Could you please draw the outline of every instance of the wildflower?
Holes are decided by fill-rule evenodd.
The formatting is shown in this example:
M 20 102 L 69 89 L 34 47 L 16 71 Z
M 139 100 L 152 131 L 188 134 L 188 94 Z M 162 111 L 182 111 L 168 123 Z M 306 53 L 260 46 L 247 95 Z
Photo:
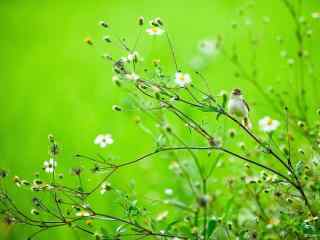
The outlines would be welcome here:
M 198 48 L 200 52 L 201 53 L 207 56 L 211 56 L 217 53 L 218 47 L 217 42 L 213 40 L 203 40 L 199 43 Z
M 56 167 L 57 167 L 57 162 L 52 158 L 50 158 L 50 159 L 44 162 L 44 167 L 42 168 L 46 171 L 45 172 L 49 173 L 53 173 L 54 172 Z
M 121 107 L 117 105 L 113 105 L 112 108 L 113 111 L 122 111 L 122 108 Z
M 109 43 L 113 42 L 112 41 L 110 37 L 111 36 L 104 36 L 103 39 L 105 42 Z
M 113 143 L 112 135 L 110 134 L 99 134 L 96 138 L 94 142 L 94 143 L 98 145 L 102 148 L 104 148 Z
M 177 85 L 181 87 L 185 87 L 191 83 L 192 81 L 192 80 L 189 74 L 185 73 L 177 72 L 175 76 L 175 81 Z
M 112 81 L 116 86 L 121 87 L 121 83 L 119 77 L 120 76 L 115 75 L 112 77 Z
M 162 35 L 165 31 L 161 28 L 154 26 L 151 27 L 146 30 L 146 31 L 149 35 L 154 36 L 158 36 Z
M 142 16 L 141 15 L 138 19 L 138 22 L 139 26 L 143 26 L 145 21 L 144 17 Z
M 168 189 L 165 189 L 164 193 L 168 196 L 172 196 L 173 194 L 173 190 L 170 188 L 166 188 Z
M 91 38 L 89 37 L 88 37 L 84 39 L 84 42 L 89 45 L 93 45 L 93 42 Z
M 161 18 L 158 17 L 154 19 L 154 22 L 160 26 L 164 25 L 163 24 L 163 20 L 162 22 Z
M 130 73 L 132 74 L 127 74 L 124 76 L 128 79 L 126 80 L 136 81 L 140 79 L 139 75 L 138 75 L 135 73 Z
M 80 212 L 79 210 L 76 214 L 76 216 L 81 217 L 88 217 L 92 215 L 92 213 L 88 211 L 82 210 Z
M 101 189 L 100 192 L 102 195 L 106 192 L 110 191 L 112 188 L 111 189 L 111 184 L 109 182 L 105 182 L 101 185 Z
M 303 128 L 305 127 L 305 123 L 302 121 L 298 121 L 297 123 L 298 127 Z
M 261 131 L 268 133 L 270 133 L 274 131 L 279 127 L 280 123 L 278 120 L 275 120 L 268 116 L 265 117 L 260 120 L 259 119 L 259 124 Z
M 238 145 L 242 150 L 245 150 L 246 147 L 244 142 L 239 142 Z
M 105 21 L 101 21 L 100 20 L 99 25 L 105 28 L 108 28 L 109 26 Z

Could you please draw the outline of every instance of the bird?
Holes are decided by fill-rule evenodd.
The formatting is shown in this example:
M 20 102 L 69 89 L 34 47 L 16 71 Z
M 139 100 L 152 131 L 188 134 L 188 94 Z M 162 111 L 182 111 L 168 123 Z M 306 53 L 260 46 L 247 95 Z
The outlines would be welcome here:
M 240 89 L 236 88 L 237 89 L 233 89 L 230 95 L 230 96 L 227 107 L 228 113 L 231 115 L 241 119 L 242 120 L 242 124 L 248 129 L 251 129 L 252 125 L 249 119 L 249 114 L 250 108 L 248 104 L 245 100 Z

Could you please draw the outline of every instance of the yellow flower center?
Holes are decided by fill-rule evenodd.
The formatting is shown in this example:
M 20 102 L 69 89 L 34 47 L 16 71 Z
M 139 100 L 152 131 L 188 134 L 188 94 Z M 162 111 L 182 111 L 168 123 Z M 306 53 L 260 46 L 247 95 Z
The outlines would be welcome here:
M 272 125 L 273 121 L 273 119 L 272 118 L 268 118 L 267 123 L 268 126 Z
M 157 27 L 153 27 L 152 29 L 151 27 L 151 31 L 155 33 L 158 32 L 158 28 Z
M 185 79 L 184 75 L 181 74 L 178 78 L 180 79 L 178 80 L 184 81 Z

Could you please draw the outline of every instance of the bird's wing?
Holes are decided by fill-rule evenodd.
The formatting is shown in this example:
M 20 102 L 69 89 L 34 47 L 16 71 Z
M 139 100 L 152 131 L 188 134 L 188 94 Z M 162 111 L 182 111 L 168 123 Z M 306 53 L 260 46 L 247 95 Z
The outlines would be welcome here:
M 250 109 L 250 108 L 247 102 L 243 99 L 243 103 L 244 103 L 249 113 Z

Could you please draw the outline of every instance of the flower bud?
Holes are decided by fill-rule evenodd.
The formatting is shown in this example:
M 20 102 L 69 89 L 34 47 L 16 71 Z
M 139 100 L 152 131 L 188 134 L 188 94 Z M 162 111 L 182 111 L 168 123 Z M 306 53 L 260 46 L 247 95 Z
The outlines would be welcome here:
M 39 215 L 40 214 L 38 210 L 36 209 L 31 209 L 30 213 L 33 215 Z
M 105 28 L 108 28 L 109 26 L 105 21 L 101 21 L 100 20 L 99 25 Z
M 228 135 L 232 138 L 234 138 L 236 134 L 236 133 L 235 129 L 229 129 L 228 131 Z
M 109 43 L 113 42 L 112 41 L 110 37 L 111 36 L 104 36 L 103 39 L 105 42 Z
M 84 42 L 87 44 L 92 46 L 93 44 L 93 42 L 91 38 L 89 37 L 88 37 L 84 39 Z
M 113 105 L 112 108 L 113 111 L 118 111 L 118 112 L 122 111 L 122 108 L 121 107 L 117 105 Z
M 145 21 L 144 17 L 142 16 L 141 15 L 138 19 L 138 22 L 139 26 L 143 26 Z
M 303 128 L 305 127 L 305 123 L 302 121 L 298 121 L 297 123 L 298 127 Z
M 154 20 L 158 25 L 162 26 L 163 25 L 163 21 L 158 17 Z

